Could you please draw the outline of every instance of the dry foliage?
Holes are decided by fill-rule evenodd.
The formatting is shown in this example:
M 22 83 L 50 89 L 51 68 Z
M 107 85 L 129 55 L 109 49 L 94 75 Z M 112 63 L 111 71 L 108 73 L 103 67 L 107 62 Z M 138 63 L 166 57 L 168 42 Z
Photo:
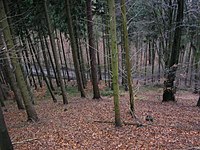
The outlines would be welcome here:
M 131 150 L 136 149 L 140 150 L 145 149 L 170 149 L 196 149 L 200 148 L 200 108 L 195 107 L 198 97 L 188 92 L 183 92 L 179 91 L 177 95 L 177 103 L 161 103 L 161 94 L 159 89 L 155 90 L 148 90 L 138 93 L 135 104 L 136 110 L 136 114 L 144 125 L 141 128 L 134 125 L 125 125 L 121 128 L 117 128 L 111 123 L 114 119 L 113 102 L 112 98 L 104 97 L 100 100 L 94 100 L 90 98 L 85 99 L 75 98 L 69 98 L 70 103 L 66 106 L 63 106 L 61 100 L 56 105 L 49 99 L 38 100 L 36 106 L 40 121 L 36 123 L 29 123 L 25 121 L 26 116 L 25 111 L 19 111 L 14 104 L 10 104 L 7 106 L 8 112 L 4 112 L 5 117 L 8 128 L 15 150 L 68 150 L 72 149 L 87 150 L 94 150 L 103 149 L 107 150 L 122 149 L 127 149 Z M 131 123 L 135 123 L 135 120 L 132 119 L 129 112 L 128 92 L 120 98 L 121 112 L 121 116 L 123 121 Z M 152 123 L 145 121 L 147 115 L 153 116 L 153 121 Z M 108 123 L 100 123 L 100 121 Z

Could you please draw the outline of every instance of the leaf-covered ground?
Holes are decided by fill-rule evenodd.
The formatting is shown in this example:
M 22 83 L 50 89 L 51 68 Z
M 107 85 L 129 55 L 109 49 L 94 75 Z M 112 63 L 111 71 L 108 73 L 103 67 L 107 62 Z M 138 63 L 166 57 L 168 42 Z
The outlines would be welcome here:
M 129 113 L 129 106 L 128 93 L 122 94 L 120 98 L 121 114 L 122 122 L 131 123 L 120 128 L 116 128 L 112 123 L 114 119 L 113 102 L 112 97 L 104 97 L 100 100 L 94 100 L 91 98 L 82 99 L 78 97 L 69 97 L 69 103 L 67 106 L 63 106 L 61 100 L 56 104 L 50 99 L 45 98 L 37 101 L 36 108 L 40 121 L 36 123 L 30 123 L 26 122 L 26 116 L 25 111 L 18 111 L 14 103 L 9 103 L 7 106 L 8 111 L 4 112 L 5 118 L 8 128 L 15 150 L 69 150 L 73 149 L 84 150 L 113 150 L 117 149 L 122 150 L 130 149 L 128 150 L 157 149 L 182 149 L 200 149 L 200 108 L 196 107 L 198 96 L 185 91 L 178 91 L 176 95 L 177 99 L 177 103 L 161 103 L 162 90 L 157 88 L 147 88 L 140 91 L 137 96 L 135 101 L 136 115 L 145 126 L 139 127 L 129 124 L 136 122 L 131 117 Z M 144 120 L 147 115 L 153 116 L 153 124 Z

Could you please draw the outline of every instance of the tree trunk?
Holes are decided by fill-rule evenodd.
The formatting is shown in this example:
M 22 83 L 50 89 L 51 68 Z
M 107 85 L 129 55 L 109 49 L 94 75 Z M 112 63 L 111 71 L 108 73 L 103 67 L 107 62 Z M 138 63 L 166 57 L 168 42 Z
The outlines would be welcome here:
M 68 28 L 70 39 L 72 51 L 72 53 L 74 64 L 75 72 L 78 86 L 81 93 L 81 97 L 85 97 L 85 92 L 83 86 L 83 84 L 81 78 L 80 69 L 80 65 L 78 61 L 77 54 L 77 50 L 78 50 L 75 38 L 74 33 L 72 22 L 72 19 L 70 7 L 70 2 L 69 0 L 65 0 L 66 6 L 67 16 L 67 20 Z
M 154 81 L 154 75 L 155 61 L 155 44 L 157 43 L 154 43 L 154 39 L 153 38 L 152 45 L 152 51 L 151 49 L 152 56 L 152 60 L 151 58 L 152 65 L 151 63 L 152 67 L 152 73 L 151 71 L 152 75 L 152 84 Z
M 56 80 L 57 87 L 61 85 L 60 84 L 58 80 L 57 73 L 54 65 L 52 56 L 51 55 L 50 49 L 48 43 L 48 42 L 45 36 L 44 32 L 43 30 L 43 35 L 46 47 L 49 57 L 49 58 L 53 72 L 55 74 L 53 74 Z
M 15 49 L 12 48 L 14 47 L 14 43 L 13 43 L 11 34 L 10 30 L 9 25 L 6 18 L 7 18 L 4 10 L 4 6 L 2 1 L 0 1 L 0 20 L 2 20 L 0 24 L 2 29 L 4 29 L 3 32 L 5 39 L 6 43 L 5 48 L 6 52 L 8 52 L 8 50 L 13 49 L 11 53 L 10 54 L 12 64 L 15 71 L 16 78 L 19 88 L 21 91 L 24 102 L 24 103 L 26 110 L 28 118 L 28 120 L 37 121 L 38 119 L 38 117 L 34 107 L 32 103 L 31 104 L 31 99 L 28 91 L 27 90 L 27 86 L 25 81 L 24 78 L 21 68 L 16 56 L 17 56 Z
M 32 44 L 31 46 L 29 39 L 28 41 L 29 49 L 33 63 L 33 64 L 36 74 L 40 87 L 41 89 L 42 87 L 42 82 L 40 78 L 40 77 L 36 63 L 35 59 L 33 55 L 33 53 L 31 49 L 33 49 Z M 26 30 L 26 35 L 28 35 L 28 33 Z M 33 67 L 29 68 L 32 69 L 32 68 Z M 26 50 L 27 52 L 27 49 Z M 28 54 L 27 53 L 27 55 L 28 55 Z
M 86 54 L 87 62 L 87 79 L 90 80 L 91 78 L 91 74 L 90 65 L 90 61 L 88 51 L 88 46 L 87 45 L 88 41 L 87 43 L 87 38 L 84 39 L 85 45 Z
M 97 51 L 97 55 L 98 69 L 98 80 L 102 80 L 101 70 L 101 66 L 100 57 L 99 46 L 98 37 L 96 37 L 96 43 Z
M 48 54 L 45 48 L 44 42 L 42 37 L 40 33 L 40 31 L 38 31 L 40 41 L 41 45 L 42 52 L 44 60 L 45 66 L 46 66 L 47 74 L 47 78 L 48 76 L 50 86 L 52 91 L 55 91 L 55 89 L 53 85 L 51 76 L 50 67 L 50 63 L 48 58 Z
M 174 39 L 172 47 L 171 55 L 169 65 L 169 69 L 166 76 L 167 77 L 165 82 L 164 83 L 165 89 L 163 95 L 163 102 L 168 101 L 175 101 L 175 94 L 174 96 L 175 90 L 174 83 L 176 75 L 177 65 L 175 64 L 178 64 L 179 55 L 181 39 L 182 26 L 183 16 L 184 4 L 184 0 L 178 0 L 178 9 L 176 21 L 176 26 L 174 35 Z
M 85 74 L 85 68 L 83 55 L 83 51 L 81 43 L 80 38 L 77 37 L 77 42 L 78 46 L 77 44 L 78 50 L 78 57 L 80 66 L 80 70 L 82 79 L 83 86 L 85 89 L 87 82 Z
M 65 67 L 66 67 L 67 79 L 69 82 L 71 80 L 69 74 L 67 62 L 65 51 L 64 46 L 62 34 L 62 32 L 60 32 L 60 36 L 62 49 L 64 59 Z
M 2 91 L 1 82 L 0 85 L 0 104 L 1 106 L 0 107 L 5 107 L 4 100 L 3 89 Z
M 3 114 L 1 106 L 0 107 L 0 140 L 1 138 L 0 143 L 0 150 L 13 150 L 13 148 L 11 140 L 8 133 L 7 128 L 5 123 Z
M 5 62 L 5 69 L 7 73 L 7 75 L 9 79 L 9 83 L 11 88 L 14 93 L 16 102 L 17 102 L 18 109 L 24 109 L 24 106 L 22 102 L 22 96 L 20 91 L 17 85 L 17 83 L 14 75 L 10 67 L 11 66 L 12 66 L 10 61 L 9 60 L 9 55 L 5 53 L 5 50 L 2 54 L 2 56 L 3 58 L 8 58 L 6 59 L 5 59 L 4 64 Z M 2 40 L 2 32 L 0 35 L 0 45 L 5 45 L 4 41 L 5 42 L 3 38 Z
M 63 66 L 63 62 L 61 52 L 60 41 L 58 36 L 57 29 L 55 29 L 56 40 L 57 42 L 56 41 L 57 45 L 57 48 L 60 61 L 61 65 L 61 70 L 63 75 L 64 85 L 66 85 L 65 77 L 66 79 L 64 70 Z
M 100 94 L 98 85 L 97 72 L 96 53 L 94 46 L 94 41 L 93 30 L 92 9 L 92 0 L 88 0 L 86 1 L 87 7 L 87 21 L 88 19 L 87 23 L 88 31 L 89 47 L 90 60 L 91 70 L 92 79 L 93 91 L 93 99 L 98 99 L 100 98 Z
M 185 86 L 188 86 L 188 81 L 189 75 L 187 74 L 189 74 L 190 60 L 191 55 L 192 51 L 192 43 L 191 41 L 190 46 L 188 54 L 188 57 L 186 59 L 186 64 L 187 62 L 186 68 L 186 72 L 185 70 L 186 75 L 185 82 Z
M 63 100 L 63 104 L 68 104 L 67 95 L 65 90 L 65 86 L 63 80 L 62 81 L 61 70 L 61 66 L 59 60 L 59 59 L 56 47 L 54 35 L 50 20 L 48 13 L 47 0 L 44 0 L 44 2 L 45 14 L 48 28 L 48 32 L 50 37 L 50 40 L 51 44 L 54 57 L 55 61 L 56 69 L 56 71 L 58 75 L 58 80 L 60 84 L 62 93 Z
M 144 80 L 144 85 L 146 85 L 147 81 L 147 69 L 148 55 L 148 49 L 150 48 L 149 43 L 146 43 L 146 48 L 144 52 L 144 70 L 145 68 L 144 73 L 144 77 L 145 75 Z M 149 39 L 148 42 L 150 42 Z
M 52 91 L 52 90 L 49 83 L 47 79 L 47 77 L 46 77 L 41 64 L 40 63 L 39 58 L 37 53 L 36 55 L 36 51 L 34 46 L 29 35 L 27 35 L 27 37 L 31 47 L 32 47 L 32 50 L 30 49 L 32 56 L 35 57 L 39 67 L 41 71 L 42 75 L 44 79 L 48 89 L 51 95 L 54 102 L 57 102 L 57 100 L 53 92 Z
M 122 21 L 123 31 L 123 41 L 124 45 L 125 55 L 126 61 L 125 59 L 126 64 L 126 68 L 127 78 L 129 94 L 130 107 L 130 111 L 133 112 L 130 114 L 134 114 L 135 110 L 134 105 L 134 97 L 132 85 L 132 80 L 131 69 L 130 56 L 129 46 L 128 35 L 127 24 L 126 9 L 126 5 L 125 0 L 121 0 Z
M 105 36 L 105 28 L 103 24 L 104 21 L 103 20 L 104 20 L 102 16 L 102 34 L 103 46 L 103 53 L 104 57 L 103 55 L 104 65 L 104 76 L 105 84 L 107 84 L 107 74 L 106 76 L 107 72 L 107 61 L 106 56 L 107 58 L 106 48 L 106 44 L 105 39 L 106 41 Z
M 111 41 L 112 59 L 112 75 L 113 75 L 112 79 L 113 89 L 114 102 L 115 116 L 115 126 L 118 127 L 122 126 L 122 124 L 120 116 L 119 98 L 119 91 L 118 74 L 118 52 L 117 47 L 116 30 L 116 26 L 115 5 L 115 1 L 113 0 L 109 0 L 108 3 L 109 10 L 109 14 L 110 18 L 109 17 L 110 23 L 110 35 Z

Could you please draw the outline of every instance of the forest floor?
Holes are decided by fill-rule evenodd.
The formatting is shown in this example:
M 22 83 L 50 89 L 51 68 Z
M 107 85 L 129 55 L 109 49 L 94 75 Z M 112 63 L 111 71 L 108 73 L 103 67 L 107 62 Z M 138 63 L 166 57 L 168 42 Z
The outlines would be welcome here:
M 135 150 L 150 149 L 154 150 L 159 149 L 159 150 L 166 149 L 172 150 L 177 149 L 185 150 L 200 149 L 200 108 L 196 107 L 198 96 L 187 91 L 177 91 L 176 97 L 177 102 L 162 103 L 162 88 L 154 87 L 146 86 L 148 87 L 141 88 L 135 98 L 135 112 L 139 120 L 142 122 L 143 126 L 139 127 L 133 125 L 137 122 L 131 116 L 129 112 L 129 100 L 127 91 L 120 94 L 120 104 L 122 121 L 128 123 L 119 128 L 114 127 L 114 117 L 113 100 L 111 96 L 102 96 L 102 100 L 95 100 L 88 96 L 89 98 L 82 99 L 75 95 L 68 96 L 69 104 L 65 106 L 62 103 L 61 97 L 58 96 L 60 99 L 58 103 L 54 103 L 50 98 L 46 97 L 42 94 L 38 96 L 35 107 L 40 118 L 39 122 L 32 123 L 26 122 L 26 113 L 17 109 L 15 104 L 12 102 L 7 103 L 7 110 L 4 114 L 7 125 L 15 150 L 69 150 L 73 149 L 82 150 L 98 150 L 102 149 L 109 150 Z M 144 119 L 148 115 L 153 116 L 153 122 L 149 122 Z

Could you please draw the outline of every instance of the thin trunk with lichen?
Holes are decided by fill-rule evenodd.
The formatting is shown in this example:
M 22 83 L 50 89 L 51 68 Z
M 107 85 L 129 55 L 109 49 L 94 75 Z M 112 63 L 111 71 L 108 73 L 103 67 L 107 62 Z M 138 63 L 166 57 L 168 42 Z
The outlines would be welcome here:
M 121 9 L 122 19 L 123 35 L 123 39 L 125 54 L 126 69 L 127 77 L 128 86 L 129 94 L 130 108 L 130 112 L 131 110 L 133 115 L 134 113 L 134 99 L 132 83 L 131 68 L 130 57 L 129 44 L 128 37 L 127 22 L 126 11 L 126 7 L 125 0 L 121 0 Z
M 109 13 L 110 19 L 109 17 L 110 23 L 110 36 L 111 42 L 112 60 L 112 79 L 113 91 L 114 101 L 115 119 L 115 126 L 118 127 L 122 126 L 122 124 L 120 116 L 119 98 L 119 91 L 118 74 L 118 51 L 117 47 L 116 30 L 116 22 L 115 5 L 115 1 L 113 0 L 108 0 Z

